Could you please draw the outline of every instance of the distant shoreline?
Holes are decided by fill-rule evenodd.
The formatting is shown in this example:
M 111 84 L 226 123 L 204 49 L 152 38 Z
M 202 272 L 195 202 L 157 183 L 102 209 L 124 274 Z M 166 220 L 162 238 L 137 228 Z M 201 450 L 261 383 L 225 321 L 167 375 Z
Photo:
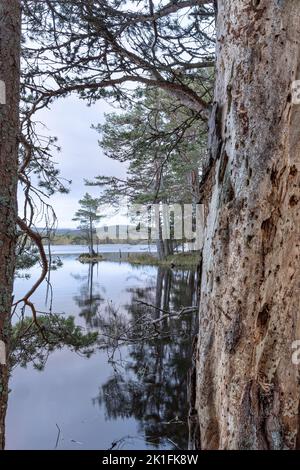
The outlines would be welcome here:
M 101 240 L 98 244 L 99 246 L 106 245 L 127 245 L 136 246 L 143 245 L 156 246 L 155 242 L 149 243 L 145 240 L 140 240 L 142 241 L 135 242 L 128 240 L 111 240 L 109 239 L 105 241 Z M 88 244 L 83 241 L 77 240 L 76 241 L 71 239 L 64 236 L 57 236 L 59 237 L 50 238 L 50 245 L 53 246 L 65 245 L 80 246 L 88 246 Z M 43 243 L 44 245 L 48 245 L 48 241 L 44 239 Z M 95 247 L 97 247 L 97 243 L 95 243 Z

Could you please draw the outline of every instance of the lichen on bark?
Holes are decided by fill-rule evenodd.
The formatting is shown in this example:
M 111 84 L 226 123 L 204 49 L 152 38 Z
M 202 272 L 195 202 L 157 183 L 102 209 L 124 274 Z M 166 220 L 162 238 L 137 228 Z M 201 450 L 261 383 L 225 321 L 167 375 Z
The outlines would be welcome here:
M 8 394 L 8 367 L 10 324 L 10 319 L 12 300 L 12 294 L 15 259 L 17 204 L 18 145 L 19 127 L 19 98 L 20 76 L 20 57 L 21 13 L 20 0 L 0 0 L 0 81 L 5 82 L 5 98 L 0 104 L 0 229 L 0 339 L 5 344 L 6 354 L 6 364 L 0 365 L 0 449 L 4 448 L 5 442 L 4 426 Z
M 198 416 L 198 442 L 193 442 L 194 448 L 211 449 L 296 449 L 299 439 L 299 368 L 292 363 L 292 342 L 300 337 L 299 304 L 299 238 L 300 217 L 299 213 L 300 161 L 300 106 L 293 105 L 291 98 L 292 82 L 300 78 L 300 3 L 290 0 L 284 2 L 239 0 L 235 2 L 219 0 L 217 23 L 217 73 L 213 115 L 210 121 L 210 164 L 202 192 L 206 210 L 205 237 L 202 258 L 202 272 L 199 331 L 196 358 L 195 408 Z

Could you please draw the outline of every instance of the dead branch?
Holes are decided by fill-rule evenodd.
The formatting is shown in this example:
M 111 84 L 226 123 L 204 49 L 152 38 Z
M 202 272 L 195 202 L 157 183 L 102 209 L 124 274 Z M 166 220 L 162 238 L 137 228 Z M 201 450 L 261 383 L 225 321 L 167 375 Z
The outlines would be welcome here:
M 40 234 L 34 231 L 27 225 L 25 221 L 18 217 L 16 222 L 23 232 L 27 234 L 37 247 L 40 255 L 42 267 L 42 271 L 38 279 L 24 297 L 12 305 L 15 307 L 22 302 L 31 309 L 32 314 L 35 325 L 37 326 L 43 337 L 47 342 L 43 327 L 39 323 L 37 317 L 37 312 L 34 305 L 30 300 L 30 298 L 46 278 L 49 269 L 48 262 L 44 248 L 42 242 L 42 238 Z

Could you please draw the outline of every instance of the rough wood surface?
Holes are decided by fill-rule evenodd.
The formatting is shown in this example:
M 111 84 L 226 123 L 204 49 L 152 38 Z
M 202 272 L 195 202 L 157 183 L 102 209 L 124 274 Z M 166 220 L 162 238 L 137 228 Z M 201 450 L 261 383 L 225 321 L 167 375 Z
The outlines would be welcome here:
M 8 340 L 9 336 L 9 328 L 12 298 L 13 277 L 15 262 L 16 225 L 17 211 L 17 170 L 18 148 L 19 114 L 20 53 L 20 52 L 20 0 L 0 0 L 0 79 L 4 92 L 0 104 L 0 340 L 5 346 L 7 356 L 9 348 Z M 8 369 L 7 365 L 0 365 L 0 449 L 4 447 L 5 442 L 4 431 L 4 422 L 7 403 L 8 383 Z
M 292 342 L 300 337 L 299 306 L 299 244 L 300 106 L 292 105 L 291 88 L 293 80 L 300 79 L 300 2 L 293 0 L 219 0 L 217 24 L 217 76 L 214 111 L 210 132 L 210 174 L 204 189 L 207 219 L 203 255 L 199 335 L 196 354 L 195 407 L 198 417 L 198 431 L 193 425 L 194 447 L 205 449 L 295 449 L 299 440 L 299 366 L 292 364 Z

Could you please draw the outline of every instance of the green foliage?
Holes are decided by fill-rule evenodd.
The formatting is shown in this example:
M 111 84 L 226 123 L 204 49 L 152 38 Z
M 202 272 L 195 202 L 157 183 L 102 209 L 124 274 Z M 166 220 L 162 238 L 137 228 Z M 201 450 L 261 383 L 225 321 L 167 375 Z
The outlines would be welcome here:
M 166 93 L 161 91 L 150 89 L 145 90 L 139 89 L 136 93 L 136 102 L 130 107 L 128 111 L 120 114 L 115 113 L 106 115 L 106 122 L 102 125 L 95 127 L 102 136 L 100 144 L 107 156 L 122 163 L 128 163 L 127 179 L 123 180 L 112 177 L 98 176 L 91 184 L 98 185 L 104 188 L 104 198 L 109 202 L 116 202 L 120 196 L 127 196 L 130 202 L 144 204 L 157 202 L 182 203 L 191 203 L 197 194 L 197 184 L 203 156 L 206 148 L 206 126 L 189 110 L 174 103 Z
M 17 274 L 20 270 L 25 270 L 29 269 L 35 265 L 39 260 L 39 253 L 37 248 L 35 247 L 30 246 L 24 248 L 21 253 L 17 255 L 16 262 L 16 270 Z
M 80 228 L 87 225 L 90 221 L 94 222 L 100 220 L 102 216 L 100 216 L 97 212 L 100 202 L 99 198 L 92 198 L 91 194 L 86 193 L 80 201 L 79 199 L 80 208 L 75 214 L 73 220 L 80 222 Z
M 41 92 L 47 106 L 56 97 L 66 96 L 72 91 L 77 92 L 79 97 L 91 103 L 103 98 L 111 98 L 123 103 L 129 100 L 134 87 L 126 87 L 126 83 L 135 82 L 166 88 L 179 100 L 183 97 L 189 99 L 188 105 L 205 102 L 209 94 L 209 88 L 198 96 L 195 92 L 195 84 L 202 76 L 201 72 L 214 65 L 214 50 L 215 46 L 214 29 L 215 12 L 212 4 L 200 5 L 196 0 L 188 5 L 184 2 L 170 2 L 171 8 L 165 8 L 164 2 L 141 2 L 137 0 L 77 1 L 56 0 L 52 2 L 25 0 L 23 11 L 24 33 L 23 51 L 26 85 L 22 90 L 27 106 L 39 98 Z M 152 20 L 154 11 L 157 16 L 156 22 Z
M 19 322 L 12 328 L 11 341 L 11 366 L 19 365 L 24 368 L 31 362 L 37 370 L 43 370 L 50 353 L 66 347 L 89 358 L 94 351 L 98 340 L 98 333 L 94 332 L 84 332 L 83 329 L 76 325 L 73 316 L 65 317 L 56 314 L 42 315 L 38 317 L 39 329 L 32 319 L 27 317 Z M 42 328 L 43 334 L 40 333 Z
M 99 221 L 103 216 L 97 213 L 100 202 L 100 198 L 93 198 L 90 194 L 86 193 L 83 198 L 79 200 L 80 208 L 75 214 L 73 220 L 79 222 L 79 228 L 82 232 L 89 246 L 90 254 L 93 254 L 93 236 L 95 232 L 95 222 Z

